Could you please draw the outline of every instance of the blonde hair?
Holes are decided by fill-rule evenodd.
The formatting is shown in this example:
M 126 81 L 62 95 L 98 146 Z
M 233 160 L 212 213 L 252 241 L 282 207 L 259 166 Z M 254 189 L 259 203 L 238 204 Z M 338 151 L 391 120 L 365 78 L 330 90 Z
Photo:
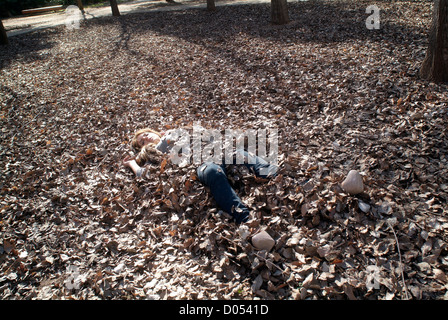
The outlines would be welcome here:
M 154 148 L 156 144 L 152 143 L 146 145 L 142 147 L 138 142 L 137 138 L 140 134 L 144 133 L 149 132 L 153 133 L 157 135 L 161 138 L 162 134 L 156 131 L 149 128 L 145 128 L 137 131 L 134 136 L 131 140 L 131 146 L 138 152 L 139 152 L 135 160 L 139 165 L 143 165 L 149 162 L 156 163 L 160 163 L 163 153 Z
M 145 128 L 138 130 L 134 135 L 134 136 L 131 141 L 131 145 L 136 151 L 140 151 L 142 148 L 142 146 L 140 146 L 137 140 L 137 138 L 140 134 L 144 133 L 149 132 L 153 133 L 159 136 L 160 139 L 162 137 L 161 133 L 158 132 L 149 128 Z

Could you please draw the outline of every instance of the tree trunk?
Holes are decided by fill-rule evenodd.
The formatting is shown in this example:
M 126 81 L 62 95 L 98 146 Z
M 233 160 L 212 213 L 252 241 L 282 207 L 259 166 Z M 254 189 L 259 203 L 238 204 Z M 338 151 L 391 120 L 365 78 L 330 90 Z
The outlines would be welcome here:
M 420 72 L 421 77 L 425 79 L 437 82 L 448 82 L 448 0 L 435 0 L 434 4 L 433 19 L 431 29 L 429 36 L 429 43 L 426 55 L 421 67 Z
M 207 0 L 207 10 L 210 11 L 215 11 L 216 9 L 215 4 L 215 0 Z
M 82 0 L 76 0 L 78 8 L 80 9 L 83 14 L 85 11 L 83 5 Z
M 117 0 L 110 0 L 110 3 L 112 11 L 112 15 L 115 16 L 120 16 L 120 13 L 118 7 Z
M 282 25 L 282 24 L 286 24 L 289 22 L 289 18 L 287 6 L 287 0 L 271 0 L 271 17 L 272 23 Z
M 9 43 L 9 42 L 6 31 L 1 20 L 0 21 L 0 44 L 3 45 L 8 45 Z

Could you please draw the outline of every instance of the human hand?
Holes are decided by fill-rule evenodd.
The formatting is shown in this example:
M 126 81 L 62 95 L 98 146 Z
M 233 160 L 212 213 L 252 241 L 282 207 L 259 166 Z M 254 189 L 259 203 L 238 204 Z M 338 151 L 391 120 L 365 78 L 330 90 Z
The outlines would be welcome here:
M 122 162 L 125 167 L 131 167 L 132 163 L 135 162 L 135 156 L 129 156 L 129 155 L 125 157 Z

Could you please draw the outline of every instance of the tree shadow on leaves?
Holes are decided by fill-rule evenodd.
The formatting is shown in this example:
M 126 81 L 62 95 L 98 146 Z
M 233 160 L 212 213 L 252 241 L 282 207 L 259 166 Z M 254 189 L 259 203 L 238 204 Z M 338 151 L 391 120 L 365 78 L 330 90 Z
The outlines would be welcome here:
M 387 10 L 381 11 L 381 27 L 377 30 L 371 30 L 366 27 L 366 21 L 369 16 L 366 12 L 368 2 L 346 4 L 315 1 L 311 2 L 297 2 L 289 4 L 290 23 L 280 26 L 270 24 L 270 4 L 260 4 L 221 6 L 214 12 L 209 12 L 204 9 L 196 9 L 138 13 L 130 14 L 121 18 L 120 23 L 126 26 L 126 32 L 141 33 L 151 31 L 193 42 L 200 43 L 205 40 L 225 41 L 241 34 L 251 37 L 265 38 L 280 43 L 305 43 L 309 42 L 328 43 L 336 43 L 354 39 L 369 41 L 386 41 L 398 44 L 404 44 L 408 42 L 426 41 L 428 29 L 417 26 L 410 27 L 388 18 L 394 14 Z
M 399 22 L 406 17 L 400 17 L 391 8 L 381 11 L 381 25 L 378 30 L 366 28 L 366 21 L 369 16 L 365 9 L 371 3 L 367 1 L 353 2 L 334 2 L 308 1 L 288 3 L 291 23 L 280 26 L 270 23 L 270 3 L 243 5 L 219 6 L 215 12 L 209 12 L 204 9 L 175 10 L 171 11 L 136 13 L 123 16 L 118 20 L 109 20 L 120 24 L 122 32 L 119 46 L 133 54 L 142 54 L 137 51 L 130 49 L 129 44 L 133 35 L 143 35 L 149 32 L 180 39 L 201 46 L 227 61 L 244 69 L 249 61 L 254 62 L 260 68 L 271 74 L 276 74 L 273 68 L 257 62 L 259 58 L 254 50 L 246 50 L 242 53 L 235 49 L 231 42 L 237 38 L 241 41 L 247 40 L 250 47 L 252 40 L 259 38 L 272 42 L 272 46 L 313 45 L 337 46 L 348 41 L 361 43 L 372 42 L 380 42 L 393 47 L 420 44 L 425 47 L 427 40 L 427 34 L 429 26 L 410 26 Z M 381 9 L 387 4 L 380 1 L 378 5 Z
M 56 45 L 56 43 L 53 39 L 56 34 L 60 32 L 60 28 L 48 28 L 50 29 L 41 30 L 25 34 L 18 35 L 9 38 L 9 45 L 0 46 L 0 70 L 5 68 L 10 62 L 19 58 L 23 59 L 27 62 L 46 59 L 47 51 Z

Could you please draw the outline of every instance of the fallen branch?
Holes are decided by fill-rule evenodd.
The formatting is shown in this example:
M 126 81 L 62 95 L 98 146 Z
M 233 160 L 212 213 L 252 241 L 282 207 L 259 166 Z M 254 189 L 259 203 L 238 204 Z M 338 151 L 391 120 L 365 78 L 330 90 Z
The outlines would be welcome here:
M 409 298 L 407 288 L 405 281 L 404 275 L 403 266 L 400 248 L 399 247 L 399 243 L 398 238 L 392 226 L 388 220 L 387 222 L 389 227 L 392 231 L 394 235 L 396 242 L 399 258 L 400 270 L 403 283 L 403 285 L 405 293 L 405 299 L 408 300 L 409 300 Z

